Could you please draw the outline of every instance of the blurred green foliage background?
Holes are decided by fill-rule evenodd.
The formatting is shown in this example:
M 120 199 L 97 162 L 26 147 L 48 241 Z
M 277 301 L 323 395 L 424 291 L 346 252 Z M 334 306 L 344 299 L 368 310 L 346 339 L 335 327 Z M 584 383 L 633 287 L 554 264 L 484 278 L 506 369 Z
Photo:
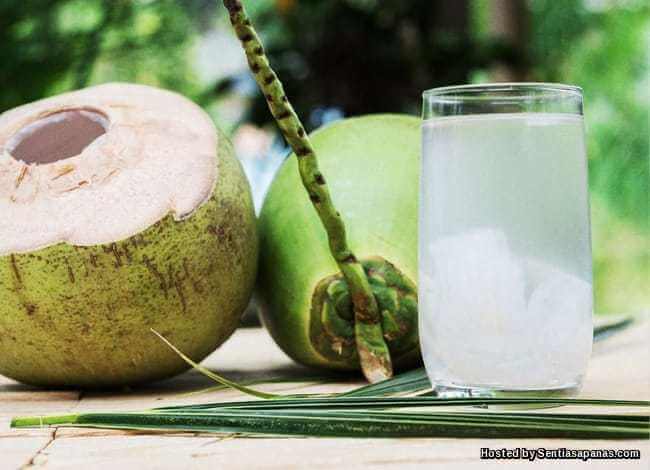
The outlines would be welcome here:
M 650 309 L 649 119 L 650 99 L 650 6 L 643 0 L 252 0 L 245 3 L 258 24 L 269 53 L 297 109 L 312 129 L 333 118 L 375 112 L 419 112 L 421 90 L 441 85 L 504 80 L 550 81 L 576 84 L 584 88 L 589 157 L 597 313 L 641 312 Z M 270 153 L 269 141 L 258 137 L 275 132 L 264 103 L 246 70 L 246 65 L 219 1 L 207 0 L 1 0 L 0 9 L 0 111 L 56 93 L 108 81 L 128 81 L 161 86 L 185 94 L 204 107 L 222 127 L 233 134 L 240 154 Z M 256 136 L 261 145 L 246 142 Z

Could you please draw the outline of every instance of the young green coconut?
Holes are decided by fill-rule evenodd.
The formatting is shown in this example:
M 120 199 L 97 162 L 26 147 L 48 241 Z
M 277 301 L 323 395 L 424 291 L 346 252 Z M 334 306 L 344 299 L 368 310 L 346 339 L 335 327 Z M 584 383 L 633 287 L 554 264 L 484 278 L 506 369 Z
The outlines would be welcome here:
M 272 185 L 261 214 L 261 288 L 264 322 L 281 348 L 297 361 L 310 365 L 340 369 L 361 369 L 368 380 L 374 382 L 392 376 L 393 366 L 406 368 L 419 360 L 417 325 L 416 262 L 418 157 L 419 153 L 419 121 L 415 118 L 388 115 L 349 120 L 329 126 L 313 135 L 313 142 L 305 132 L 265 54 L 259 39 L 240 1 L 224 0 L 233 27 L 244 48 L 251 71 L 266 97 L 270 110 L 294 153 L 285 164 Z M 341 214 L 334 206 L 324 173 L 328 175 L 339 206 L 352 228 L 348 235 Z M 317 152 L 325 171 L 321 171 L 316 156 Z M 299 188 L 298 172 L 306 193 Z
M 0 373 L 26 383 L 48 386 L 100 387 L 133 384 L 167 377 L 186 369 L 186 365 L 149 330 L 154 328 L 195 359 L 201 360 L 231 335 L 249 299 L 256 272 L 257 236 L 249 186 L 227 140 L 199 107 L 177 94 L 150 87 L 124 84 L 109 84 L 68 93 L 22 106 L 0 115 L 0 337 Z

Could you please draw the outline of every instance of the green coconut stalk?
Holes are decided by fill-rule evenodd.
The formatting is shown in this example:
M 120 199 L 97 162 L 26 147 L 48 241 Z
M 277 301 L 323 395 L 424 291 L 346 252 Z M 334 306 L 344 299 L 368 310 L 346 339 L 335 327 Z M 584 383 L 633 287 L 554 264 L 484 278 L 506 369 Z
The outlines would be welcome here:
M 344 277 L 353 305 L 356 346 L 362 370 L 369 382 L 375 382 L 392 376 L 392 363 L 389 349 L 385 341 L 380 311 L 365 270 L 348 245 L 344 223 L 331 198 L 325 178 L 319 168 L 317 159 L 312 144 L 285 93 L 282 85 L 269 63 L 259 38 L 240 0 L 224 0 L 224 4 L 230 15 L 230 19 L 237 36 L 242 44 L 251 70 L 267 101 L 270 110 L 285 138 L 297 156 L 300 175 L 304 186 L 328 236 L 330 251 Z M 327 283 L 322 286 L 324 291 L 331 284 Z

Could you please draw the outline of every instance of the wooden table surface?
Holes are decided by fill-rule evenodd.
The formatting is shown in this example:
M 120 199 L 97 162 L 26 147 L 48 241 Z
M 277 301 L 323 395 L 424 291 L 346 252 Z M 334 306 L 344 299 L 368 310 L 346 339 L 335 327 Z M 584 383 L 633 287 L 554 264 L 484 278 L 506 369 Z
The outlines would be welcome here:
M 480 460 L 480 448 L 529 447 L 592 449 L 607 448 L 632 448 L 641 450 L 641 461 L 593 460 L 588 463 L 566 460 L 553 463 L 567 467 L 616 469 L 621 468 L 650 468 L 650 446 L 647 440 L 625 441 L 598 441 L 530 439 L 452 439 L 448 438 L 396 439 L 236 437 L 226 435 L 132 432 L 66 428 L 13 430 L 9 428 L 10 417 L 18 415 L 40 415 L 88 411 L 137 410 L 166 405 L 224 400 L 239 398 L 239 393 L 228 391 L 205 391 L 212 383 L 193 370 L 174 379 L 137 389 L 111 393 L 39 390 L 0 377 L 0 469 L 40 467 L 75 469 L 211 468 L 272 469 L 305 468 L 430 468 L 438 463 L 446 469 L 487 469 L 502 465 L 507 462 Z M 650 322 L 645 321 L 596 345 L 581 397 L 650 399 Z M 253 328 L 240 330 L 221 348 L 210 356 L 204 364 L 228 377 L 242 379 L 286 376 L 307 377 L 315 373 L 294 364 L 275 346 L 265 331 Z M 260 387 L 270 391 L 344 391 L 361 383 L 351 381 L 327 385 L 301 384 L 274 384 Z M 508 461 L 508 466 L 551 465 L 549 461 L 536 463 Z

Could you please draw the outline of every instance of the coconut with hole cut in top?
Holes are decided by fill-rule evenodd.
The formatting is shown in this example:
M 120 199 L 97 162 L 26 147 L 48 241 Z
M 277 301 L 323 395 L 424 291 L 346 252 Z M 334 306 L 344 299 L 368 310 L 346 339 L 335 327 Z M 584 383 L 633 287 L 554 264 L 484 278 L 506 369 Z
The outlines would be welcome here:
M 180 95 L 151 87 L 127 84 L 108 84 L 47 98 L 0 114 L 0 373 L 23 382 L 45 386 L 103 387 L 141 383 L 170 376 L 184 370 L 187 366 L 150 331 L 154 328 L 196 361 L 202 359 L 230 336 L 248 302 L 255 278 L 257 247 L 255 220 L 249 186 L 228 140 L 201 109 Z

